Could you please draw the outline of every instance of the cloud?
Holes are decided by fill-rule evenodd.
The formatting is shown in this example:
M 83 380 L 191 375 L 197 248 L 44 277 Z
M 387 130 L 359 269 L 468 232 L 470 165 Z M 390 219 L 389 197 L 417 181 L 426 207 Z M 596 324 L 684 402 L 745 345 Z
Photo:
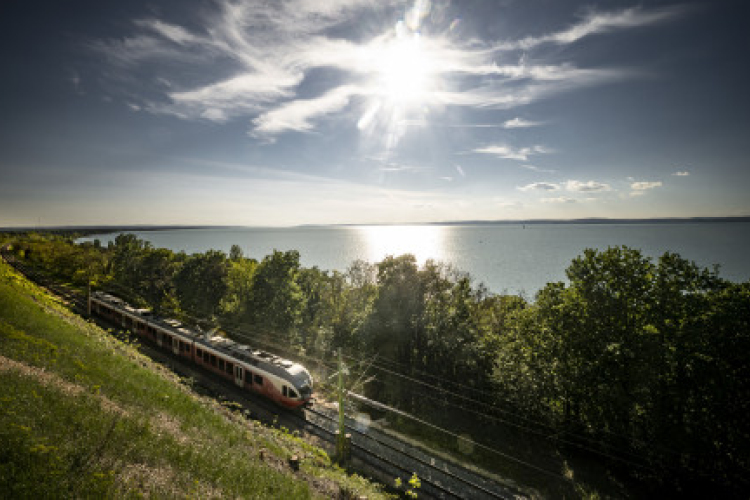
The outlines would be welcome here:
M 87 47 L 105 56 L 117 75 L 113 84 L 121 87 L 121 94 L 145 111 L 171 115 L 187 120 L 207 120 L 221 123 L 240 117 L 251 120 L 251 137 L 268 138 L 288 131 L 311 132 L 320 118 L 348 110 L 363 101 L 372 115 L 353 119 L 354 113 L 341 113 L 364 133 L 372 133 L 375 126 L 393 126 L 393 105 L 405 105 L 394 90 L 385 88 L 392 79 L 387 73 L 394 64 L 394 54 L 403 54 L 406 41 L 420 56 L 408 64 L 396 64 L 396 68 L 413 68 L 416 62 L 425 81 L 412 114 L 402 113 L 401 122 L 430 124 L 422 115 L 425 108 L 466 107 L 484 109 L 507 109 L 523 106 L 558 93 L 620 79 L 636 73 L 614 68 L 581 68 L 567 61 L 548 61 L 544 64 L 530 63 L 524 58 L 514 63 L 498 56 L 498 50 L 517 49 L 528 50 L 545 43 L 568 44 L 592 34 L 652 24 L 675 16 L 677 9 L 648 10 L 640 8 L 592 14 L 565 30 L 498 44 L 493 40 L 461 39 L 448 20 L 430 14 L 430 2 L 417 0 L 405 13 L 400 2 L 361 0 L 291 0 L 283 2 L 217 0 L 214 11 L 205 10 L 186 27 L 159 16 L 133 20 L 133 32 L 122 38 L 91 41 Z M 525 161 L 530 155 L 543 153 L 534 149 L 506 150 L 485 148 L 484 153 Z M 532 127 L 541 123 L 516 118 L 503 123 L 504 128 Z M 320 70 L 334 70 L 326 79 L 319 79 Z M 352 31 L 354 25 L 368 25 L 368 31 Z
M 607 184 L 594 181 L 588 181 L 584 182 L 575 180 L 567 180 L 564 185 L 566 190 L 573 192 L 600 192 L 611 191 L 611 187 Z
M 280 131 L 293 130 L 300 132 L 307 132 L 313 127 L 312 120 L 325 115 L 338 111 L 347 105 L 352 95 L 357 94 L 357 89 L 353 87 L 343 86 L 335 89 L 320 97 L 313 99 L 291 101 L 261 115 L 253 121 L 254 129 L 250 135 L 265 134 L 272 135 Z
M 549 169 L 545 169 L 532 165 L 527 164 L 525 165 L 521 165 L 521 167 L 530 170 L 543 173 L 555 173 L 556 171 L 557 170 Z
M 588 181 L 584 182 L 575 180 L 569 180 L 561 184 L 548 182 L 536 182 L 517 188 L 518 190 L 526 192 L 529 191 L 557 191 L 563 189 L 570 192 L 581 193 L 591 193 L 611 191 L 611 187 L 607 184 L 594 181 Z M 545 198 L 541 200 L 546 203 L 569 203 L 582 201 L 566 197 L 558 197 L 556 198 Z M 586 201 L 592 201 L 587 199 Z
M 663 21 L 678 15 L 681 11 L 675 7 L 647 10 L 640 7 L 634 7 L 615 12 L 593 12 L 589 14 L 580 22 L 562 31 L 539 36 L 530 36 L 514 42 L 507 42 L 496 46 L 500 50 L 514 50 L 518 49 L 527 50 L 535 48 L 543 44 L 548 44 L 564 45 L 571 44 L 591 35 L 604 33 L 618 29 L 639 27 Z
M 534 127 L 538 126 L 542 124 L 542 122 L 538 122 L 530 121 L 517 117 L 507 121 L 503 123 L 503 128 L 509 129 L 520 128 L 527 128 Z
M 402 164 L 394 162 L 388 162 L 378 168 L 378 170 L 388 172 L 417 172 L 429 170 L 431 168 L 422 166 Z M 452 180 L 452 177 L 441 177 L 441 179 L 445 179 Z
M 515 149 L 506 145 L 493 145 L 475 149 L 474 148 L 473 152 L 493 155 L 505 159 L 509 159 L 521 161 L 528 161 L 529 156 L 540 154 L 548 154 L 552 152 L 551 150 L 541 145 L 537 145 L 530 147 L 524 147 L 519 149 Z
M 529 191 L 537 190 L 546 191 L 556 191 L 560 189 L 560 187 L 558 184 L 546 182 L 537 182 L 522 186 L 517 188 L 517 189 L 524 192 Z
M 174 43 L 181 45 L 187 45 L 201 42 L 201 38 L 196 36 L 179 26 L 167 23 L 157 19 L 144 19 L 135 21 L 136 25 L 146 30 L 150 30 L 164 38 L 169 40 Z
M 560 203 L 569 204 L 575 203 L 578 201 L 574 199 L 567 197 L 558 197 L 554 198 L 542 198 L 540 202 L 545 203 L 562 204 Z
M 644 191 L 654 189 L 662 186 L 662 182 L 658 181 L 650 182 L 642 181 L 640 182 L 633 182 L 631 185 L 631 189 L 638 191 Z
M 600 80 L 622 75 L 621 70 L 607 69 L 585 69 L 577 68 L 568 63 L 559 65 L 537 65 L 529 66 L 522 62 L 518 64 L 499 66 L 494 63 L 482 66 L 447 66 L 446 68 L 452 71 L 486 76 L 498 76 L 513 80 L 560 81 L 575 81 L 580 82 Z
M 672 174 L 674 176 L 682 177 L 686 177 L 690 175 L 690 172 L 688 171 L 677 171 Z

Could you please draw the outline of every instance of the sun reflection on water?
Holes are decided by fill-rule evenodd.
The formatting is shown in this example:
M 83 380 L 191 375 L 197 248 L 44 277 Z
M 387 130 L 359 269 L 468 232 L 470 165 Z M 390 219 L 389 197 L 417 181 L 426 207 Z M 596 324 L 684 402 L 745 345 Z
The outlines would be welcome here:
M 357 228 L 364 240 L 367 251 L 367 260 L 372 263 L 380 262 L 388 255 L 397 256 L 408 253 L 415 256 L 419 264 L 423 264 L 427 260 L 431 259 L 438 260 L 444 260 L 444 246 L 445 228 L 440 226 L 362 226 Z

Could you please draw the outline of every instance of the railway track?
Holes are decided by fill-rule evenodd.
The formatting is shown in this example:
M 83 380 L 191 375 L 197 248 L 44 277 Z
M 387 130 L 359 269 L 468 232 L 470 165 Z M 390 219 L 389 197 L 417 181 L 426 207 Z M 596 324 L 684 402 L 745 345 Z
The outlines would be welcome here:
M 375 425 L 364 427 L 349 415 L 346 420 L 347 431 L 352 437 L 352 468 L 385 484 L 393 484 L 394 478 L 401 478 L 404 483 L 416 472 L 422 485 L 418 491 L 420 498 L 503 499 L 526 498 L 525 494 L 511 485 L 498 483 L 457 463 L 434 456 L 401 440 Z M 214 377 L 200 368 L 168 355 L 154 346 L 141 342 L 141 350 L 151 358 L 167 366 L 181 376 L 191 378 L 197 391 L 213 397 L 241 404 L 247 417 L 314 437 L 331 450 L 335 445 L 338 416 L 334 410 L 311 408 L 300 411 L 285 410 L 269 401 L 240 390 L 228 382 Z M 4 260 L 25 276 L 59 297 L 75 311 L 81 314 L 87 313 L 87 300 L 83 295 L 59 284 L 19 261 L 4 246 L 0 251 Z

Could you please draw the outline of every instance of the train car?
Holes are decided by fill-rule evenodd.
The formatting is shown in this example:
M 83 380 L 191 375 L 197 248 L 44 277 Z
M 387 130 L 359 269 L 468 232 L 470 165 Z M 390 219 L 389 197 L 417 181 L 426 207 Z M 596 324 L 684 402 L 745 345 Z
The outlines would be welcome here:
M 302 365 L 269 353 L 236 342 L 230 339 L 189 329 L 176 320 L 155 317 L 150 310 L 134 308 L 121 299 L 104 292 L 92 292 L 89 299 L 91 312 L 129 330 L 149 343 L 169 352 L 235 384 L 242 389 L 262 395 L 287 408 L 297 408 L 309 404 L 312 396 L 313 380 L 307 369 Z

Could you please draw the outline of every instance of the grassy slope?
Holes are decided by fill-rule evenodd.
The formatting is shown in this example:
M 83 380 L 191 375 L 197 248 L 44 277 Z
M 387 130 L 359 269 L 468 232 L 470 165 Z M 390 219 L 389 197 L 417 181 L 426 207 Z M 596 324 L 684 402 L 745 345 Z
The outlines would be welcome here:
M 325 453 L 292 436 L 245 421 L 240 416 L 210 400 L 197 396 L 173 375 L 97 327 L 66 311 L 53 299 L 0 262 L 0 492 L 10 498 L 63 497 L 190 497 L 295 498 L 347 496 L 383 497 L 381 491 L 357 476 L 349 477 L 332 466 Z M 292 473 L 286 465 L 286 459 L 293 454 L 303 457 L 301 472 Z M 259 458 L 261 448 L 266 450 L 264 459 Z

